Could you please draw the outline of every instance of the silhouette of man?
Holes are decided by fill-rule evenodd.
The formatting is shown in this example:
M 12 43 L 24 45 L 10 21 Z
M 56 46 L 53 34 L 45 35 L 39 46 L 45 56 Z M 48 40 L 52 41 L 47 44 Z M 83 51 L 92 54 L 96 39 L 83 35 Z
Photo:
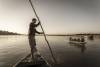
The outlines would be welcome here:
M 37 51 L 36 46 L 35 35 L 36 33 L 41 34 L 43 33 L 37 31 L 36 28 L 36 27 L 40 25 L 40 23 L 39 21 L 36 25 L 37 20 L 34 18 L 33 17 L 32 21 L 29 26 L 29 42 L 31 50 L 32 58 L 34 62 L 35 56 L 34 58 L 34 53 Z

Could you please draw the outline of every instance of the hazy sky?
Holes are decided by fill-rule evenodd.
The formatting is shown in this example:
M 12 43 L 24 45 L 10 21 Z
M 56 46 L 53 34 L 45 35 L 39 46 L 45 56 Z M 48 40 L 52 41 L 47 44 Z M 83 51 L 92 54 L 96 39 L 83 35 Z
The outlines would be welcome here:
M 100 29 L 99 31 L 100 25 L 100 0 L 32 0 L 32 1 L 34 4 L 37 12 L 42 22 L 43 27 L 46 33 L 57 33 L 61 34 L 70 33 L 74 33 L 87 32 L 100 33 Z M 26 33 L 28 32 L 29 24 L 30 23 L 32 18 L 35 17 L 31 7 L 28 0 L 0 0 L 0 30 L 4 30 L 17 32 L 22 33 Z M 42 31 L 39 29 L 38 29 L 38 30 Z

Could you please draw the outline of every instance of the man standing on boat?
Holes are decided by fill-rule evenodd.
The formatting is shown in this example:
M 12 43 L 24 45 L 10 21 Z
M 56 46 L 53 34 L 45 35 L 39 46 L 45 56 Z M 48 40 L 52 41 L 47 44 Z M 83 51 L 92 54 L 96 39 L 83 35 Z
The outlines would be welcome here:
M 32 21 L 29 26 L 29 42 L 31 50 L 32 58 L 34 62 L 35 57 L 34 59 L 34 53 L 37 51 L 36 46 L 35 35 L 36 33 L 41 34 L 43 33 L 37 31 L 36 28 L 37 27 L 41 24 L 40 23 L 39 21 L 36 25 L 37 20 L 35 19 L 37 18 L 33 18 Z

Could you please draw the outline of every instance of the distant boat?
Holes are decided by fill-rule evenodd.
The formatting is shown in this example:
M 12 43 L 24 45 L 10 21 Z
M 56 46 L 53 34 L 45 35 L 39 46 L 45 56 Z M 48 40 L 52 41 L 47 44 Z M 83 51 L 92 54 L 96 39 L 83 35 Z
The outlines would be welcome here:
M 76 44 L 86 44 L 86 42 L 79 42 L 73 41 L 69 41 L 69 43 Z
M 13 67 L 50 67 L 50 66 L 46 60 L 38 53 L 37 54 L 37 60 L 34 60 L 37 62 L 32 62 L 31 55 L 32 54 L 29 54 L 25 57 L 23 58 L 14 65 Z
M 72 43 L 75 44 L 73 43 L 78 44 L 86 44 L 84 36 L 72 36 L 70 37 L 69 38 L 69 43 Z

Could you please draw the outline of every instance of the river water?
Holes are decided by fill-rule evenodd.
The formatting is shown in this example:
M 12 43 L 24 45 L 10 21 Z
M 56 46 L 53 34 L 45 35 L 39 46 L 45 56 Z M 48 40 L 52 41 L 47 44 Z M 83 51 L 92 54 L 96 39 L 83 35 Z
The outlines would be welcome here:
M 85 40 L 88 42 L 84 45 L 84 47 L 80 45 L 74 44 L 69 44 L 68 39 L 70 39 L 66 36 L 48 36 L 47 38 L 49 42 L 53 52 L 53 54 L 57 62 L 58 63 L 54 63 L 54 62 L 51 55 L 48 47 L 44 39 L 45 38 L 41 36 L 37 36 L 36 39 L 37 44 L 37 48 L 41 54 L 50 64 L 54 64 L 54 66 L 59 67 L 100 67 L 100 37 L 95 37 L 94 40 L 87 40 L 89 39 Z M 28 37 L 26 36 L 0 36 L 0 67 L 11 67 L 18 61 L 23 57 L 27 56 L 26 55 L 30 53 L 30 49 L 28 41 Z

